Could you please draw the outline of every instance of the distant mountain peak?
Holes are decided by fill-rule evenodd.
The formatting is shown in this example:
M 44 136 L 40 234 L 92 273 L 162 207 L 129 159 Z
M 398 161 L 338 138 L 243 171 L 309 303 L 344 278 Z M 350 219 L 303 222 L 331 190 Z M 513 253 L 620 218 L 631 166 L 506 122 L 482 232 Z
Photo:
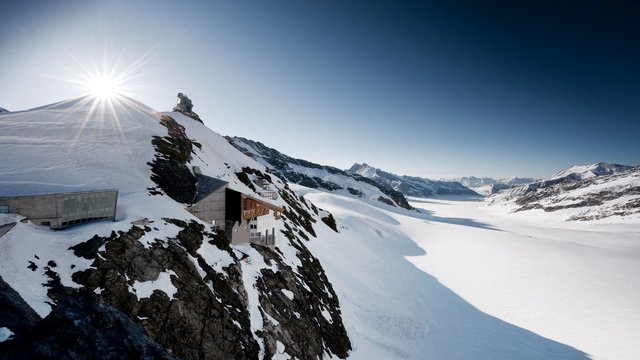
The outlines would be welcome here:
M 376 168 L 371 166 L 366 163 L 365 163 L 360 164 L 356 163 L 350 167 L 347 171 L 349 173 L 357 174 L 361 176 L 369 178 L 373 178 L 376 176 L 379 169 Z
M 393 174 L 371 166 L 365 163 L 360 164 L 356 163 L 346 172 L 359 175 L 373 180 L 381 184 L 388 186 L 401 193 L 407 196 L 426 197 L 437 195 L 466 195 L 477 196 L 479 194 L 456 181 L 436 180 L 410 176 Z
M 4 108 L 0 107 L 0 113 L 5 113 L 10 111 Z
M 633 168 L 633 166 L 612 163 L 599 162 L 588 165 L 576 165 L 561 171 L 548 178 L 548 180 L 554 180 L 563 178 L 584 179 L 606 175 L 612 175 L 627 171 Z
M 346 171 L 330 166 L 317 164 L 301 159 L 297 159 L 282 153 L 259 142 L 240 137 L 227 137 L 228 141 L 239 150 L 266 166 L 274 173 L 287 181 L 311 188 L 321 188 L 353 197 L 364 198 L 393 206 L 411 209 L 410 205 L 403 194 L 387 184 L 383 184 L 373 179 L 377 170 L 365 163 L 352 166 L 355 171 Z

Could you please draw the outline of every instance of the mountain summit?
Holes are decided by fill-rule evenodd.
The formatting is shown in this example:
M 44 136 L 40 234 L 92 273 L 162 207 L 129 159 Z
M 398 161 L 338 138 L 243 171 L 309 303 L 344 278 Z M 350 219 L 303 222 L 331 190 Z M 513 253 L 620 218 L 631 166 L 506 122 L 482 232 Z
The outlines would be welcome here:
M 567 169 L 561 171 L 548 178 L 548 180 L 554 180 L 566 178 L 569 179 L 586 179 L 606 175 L 615 175 L 629 170 L 633 168 L 633 166 L 606 163 L 602 162 L 599 162 L 594 164 L 573 166 Z

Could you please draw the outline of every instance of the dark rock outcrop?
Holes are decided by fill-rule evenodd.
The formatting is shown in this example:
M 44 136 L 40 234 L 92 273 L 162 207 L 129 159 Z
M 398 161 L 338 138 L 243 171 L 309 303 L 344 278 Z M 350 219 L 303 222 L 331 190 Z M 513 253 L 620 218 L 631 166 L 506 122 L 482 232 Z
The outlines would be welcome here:
M 156 151 L 155 159 L 150 164 L 152 172 L 151 180 L 155 182 L 168 196 L 177 201 L 183 203 L 191 203 L 196 194 L 196 178 L 186 164 L 191 161 L 194 143 L 186 136 L 184 127 L 176 122 L 173 118 L 163 115 L 160 123 L 168 129 L 168 136 L 163 137 L 153 136 L 152 143 Z
M 101 302 L 93 295 L 85 291 L 80 291 L 61 300 L 48 316 L 30 329 L 26 334 L 0 344 L 0 360 L 33 359 L 147 359 L 151 360 L 160 359 L 172 360 L 176 359 L 151 339 L 140 326 L 136 324 L 121 312 L 114 308 Z
M 321 359 L 325 353 L 334 354 L 340 358 L 346 358 L 351 345 L 342 321 L 341 314 L 337 297 L 319 262 L 309 251 L 300 240 L 290 233 L 289 238 L 299 252 L 297 256 L 303 264 L 295 270 L 286 265 L 278 253 L 266 247 L 255 247 L 264 258 L 264 261 L 275 266 L 278 270 L 263 269 L 256 285 L 260 293 L 259 297 L 261 308 L 268 316 L 263 316 L 265 330 L 261 335 L 265 340 L 267 357 L 275 353 L 276 340 L 285 345 L 285 352 L 294 359 Z M 272 322 L 269 317 L 277 322 Z
M 173 110 L 175 112 L 179 112 L 199 122 L 203 123 L 199 116 L 194 112 L 192 110 L 193 106 L 192 101 L 188 98 L 186 94 L 178 93 L 177 98 L 177 103 Z
M 246 302 L 246 294 L 242 280 L 241 269 L 235 254 L 228 248 L 229 254 L 237 260 L 227 267 L 224 273 L 219 273 L 196 251 L 204 241 L 214 241 L 215 235 L 207 232 L 200 223 L 166 219 L 173 224 L 183 228 L 175 239 L 156 240 L 149 248 L 145 248 L 139 240 L 148 231 L 135 226 L 127 232 L 121 232 L 107 239 L 104 250 L 94 261 L 92 268 L 73 274 L 73 280 L 92 291 L 98 290 L 103 301 L 115 307 L 140 324 L 154 340 L 182 359 L 256 359 L 260 348 L 252 336 Z M 173 298 L 156 289 L 148 298 L 139 298 L 129 290 L 135 281 L 150 281 L 158 279 L 160 272 L 172 272 L 171 283 L 177 290 Z M 196 265 L 207 275 L 202 278 Z
M 401 192 L 395 190 L 390 186 L 357 174 L 350 174 L 353 178 L 379 188 L 382 193 L 386 195 L 390 198 L 401 207 L 407 209 L 412 209 L 412 208 L 405 197 Z M 392 202 L 387 199 L 383 197 L 379 197 L 377 200 L 390 205 L 395 206 Z
M 258 336 L 264 340 L 265 358 L 271 358 L 277 350 L 277 342 L 284 344 L 284 352 L 295 359 L 315 359 L 322 358 L 327 354 L 345 358 L 352 347 L 342 320 L 338 298 L 318 259 L 313 256 L 303 242 L 317 236 L 314 227 L 320 214 L 320 209 L 297 194 L 286 185 L 278 189 L 280 196 L 285 202 L 283 217 L 284 227 L 282 242 L 288 241 L 295 250 L 301 266 L 293 268 L 287 264 L 278 248 L 273 249 L 252 244 L 270 268 L 260 270 L 255 286 L 259 292 L 260 311 L 262 315 L 263 329 L 257 332 Z M 270 175 L 255 169 L 243 168 L 241 173 L 253 175 L 265 179 L 273 185 Z M 331 214 L 325 212 L 322 222 L 337 232 L 335 220 Z
M 41 320 L 40 316 L 25 302 L 23 298 L 0 277 L 0 327 L 5 327 L 9 329 L 18 337 L 30 330 L 37 322 Z
M 322 221 L 329 227 L 336 232 L 338 232 L 337 227 L 337 225 L 335 219 L 331 213 L 330 213 L 326 216 L 321 218 Z

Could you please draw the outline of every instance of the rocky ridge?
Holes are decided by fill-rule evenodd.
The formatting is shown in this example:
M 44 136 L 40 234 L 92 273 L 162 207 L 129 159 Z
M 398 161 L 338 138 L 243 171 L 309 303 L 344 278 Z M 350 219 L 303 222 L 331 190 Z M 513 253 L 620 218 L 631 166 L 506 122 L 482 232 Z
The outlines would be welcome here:
M 640 214 L 640 167 L 635 167 L 612 164 L 597 163 L 592 165 L 571 168 L 561 172 L 547 179 L 521 186 L 501 191 L 490 198 L 490 205 L 507 205 L 515 212 L 538 209 L 548 212 L 565 212 L 566 220 L 598 220 L 615 216 L 625 217 Z
M 403 175 L 403 176 L 390 173 L 364 163 L 362 164 L 354 164 L 347 172 L 351 174 L 357 174 L 383 185 L 388 186 L 401 193 L 407 196 L 424 197 L 430 197 L 438 195 L 457 195 L 478 196 L 479 194 L 459 183 L 455 181 L 432 180 L 424 178 Z
M 227 137 L 227 140 L 236 148 L 269 168 L 273 173 L 289 182 L 312 188 L 320 188 L 350 196 L 363 197 L 390 205 L 410 209 L 412 208 L 402 193 L 385 184 L 380 183 L 359 174 L 350 173 L 334 167 L 316 164 L 308 161 L 291 157 L 261 143 L 240 137 Z
M 132 358 L 148 360 L 173 360 L 177 359 L 150 338 L 142 328 L 121 312 L 99 300 L 97 296 L 85 291 L 79 291 L 62 299 L 47 317 L 35 324 L 12 340 L 0 343 L 0 359 L 6 360 L 25 359 L 113 359 Z M 5 291 L 1 288 L 0 295 Z

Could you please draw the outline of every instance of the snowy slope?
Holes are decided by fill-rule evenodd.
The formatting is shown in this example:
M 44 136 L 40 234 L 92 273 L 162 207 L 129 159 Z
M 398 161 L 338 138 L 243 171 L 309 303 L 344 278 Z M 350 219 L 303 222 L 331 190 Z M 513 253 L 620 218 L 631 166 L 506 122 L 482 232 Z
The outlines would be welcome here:
M 338 303 L 319 263 L 314 262 L 302 268 L 303 263 L 315 260 L 298 238 L 314 238 L 314 229 L 326 227 L 321 218 L 327 213 L 308 204 L 291 193 L 280 179 L 272 175 L 271 181 L 283 197 L 271 202 L 286 208 L 283 220 L 277 226 L 289 235 L 279 235 L 278 253 L 242 244 L 231 248 L 217 240 L 212 229 L 186 211 L 185 205 L 173 200 L 152 180 L 151 163 L 160 155 L 151 143 L 153 139 L 167 139 L 166 115 L 182 126 L 192 152 L 187 167 L 199 166 L 203 174 L 229 181 L 230 188 L 258 197 L 237 175 L 246 172 L 265 172 L 265 167 L 236 150 L 224 138 L 181 113 L 160 113 L 131 99 L 121 97 L 111 102 L 101 102 L 85 97 L 28 110 L 0 115 L 0 153 L 4 154 L 0 167 L 0 196 L 112 188 L 120 190 L 115 222 L 99 222 L 58 231 L 20 221 L 0 241 L 0 275 L 42 316 L 47 315 L 58 297 L 80 287 L 89 288 L 144 327 L 156 341 L 187 358 L 215 357 L 236 348 L 246 357 L 316 356 L 323 353 L 344 356 L 349 349 L 349 341 L 343 331 Z M 285 310 L 298 312 L 300 325 L 320 324 L 306 340 L 278 315 Z M 204 333 L 197 327 L 200 322 L 180 318 L 202 319 L 227 332 L 225 337 Z M 305 301 L 267 297 L 280 288 Z M 288 282 L 273 289 L 260 285 L 273 280 L 274 273 Z M 189 308 L 172 315 L 163 314 L 174 301 Z M 0 224 L 21 220 L 18 215 L 0 213 Z M 134 226 L 130 222 L 147 218 L 150 226 Z M 91 240 L 104 244 L 90 254 Z M 292 343 L 296 338 L 299 348 L 275 345 Z M 145 310 L 150 304 L 162 312 L 156 313 Z M 177 335 L 184 332 L 195 334 L 187 337 Z M 136 253 L 134 260 L 122 258 Z
M 458 195 L 477 196 L 477 193 L 456 181 L 432 180 L 424 178 L 403 175 L 403 176 L 396 175 L 371 166 L 365 163 L 361 164 L 355 164 L 346 172 L 356 174 L 373 180 L 381 184 L 389 186 L 407 196 L 428 197 L 439 195 Z
M 491 197 L 490 205 L 507 207 L 513 211 L 541 210 L 562 219 L 571 220 L 598 220 L 607 218 L 611 221 L 623 221 L 627 219 L 640 217 L 640 168 L 613 164 L 598 163 L 587 166 L 575 166 L 558 173 L 550 178 L 499 192 Z
M 74 271 L 88 267 L 90 263 L 74 256 L 68 248 L 95 235 L 107 236 L 113 231 L 123 231 L 131 227 L 130 222 L 144 218 L 159 219 L 170 214 L 193 218 L 182 206 L 169 198 L 161 196 L 149 196 L 147 189 L 156 186 L 150 179 L 149 163 L 153 160 L 154 150 L 150 142 L 151 137 L 167 132 L 159 123 L 160 113 L 132 99 L 122 98 L 103 108 L 90 97 L 84 97 L 26 111 L 8 113 L 0 117 L 3 131 L 0 135 L 0 150 L 9 161 L 2 161 L 0 176 L 0 196 L 116 188 L 119 192 L 116 222 L 103 222 L 74 228 L 60 232 L 53 231 L 27 223 L 20 223 L 2 239 L 1 265 L 2 276 L 21 293 L 33 308 L 44 317 L 50 310 L 46 289 L 40 286 L 42 273 L 38 271 L 24 271 L 24 265 L 34 260 L 36 253 L 46 254 L 67 266 L 59 266 L 63 285 L 78 287 L 71 279 L 70 262 L 76 265 Z M 246 164 L 246 158 L 226 143 L 215 138 L 217 134 L 209 131 L 203 143 L 210 149 L 209 154 L 225 153 L 225 157 L 195 158 L 194 164 L 202 166 L 204 173 L 230 180 L 230 187 L 246 192 L 251 190 L 234 179 L 226 164 L 230 164 L 233 170 Z M 165 226 L 155 236 L 175 236 L 178 230 L 176 226 Z M 194 124 L 181 114 L 172 114 L 195 133 Z
M 331 166 L 321 165 L 304 160 L 293 158 L 263 144 L 262 143 L 239 137 L 227 137 L 230 143 L 243 152 L 268 167 L 276 174 L 289 182 L 313 188 L 322 188 L 343 195 L 367 199 L 371 201 L 378 201 L 388 205 L 410 208 L 409 204 L 401 192 L 397 191 L 387 184 L 382 184 L 360 174 L 349 173 Z
M 161 121 L 162 115 L 174 118 L 194 146 L 188 166 L 198 165 L 204 174 L 228 181 L 233 189 L 253 193 L 237 176 L 250 170 L 268 174 L 265 165 L 251 159 L 202 124 L 178 113 L 160 113 L 125 97 L 102 111 L 87 97 L 27 111 L 0 115 L 0 149 L 6 161 L 0 162 L 0 195 L 114 187 L 120 189 L 117 222 L 98 222 L 57 232 L 22 221 L 0 239 L 0 274 L 40 315 L 46 315 L 56 301 L 55 278 L 66 288 L 86 287 L 108 301 L 114 301 L 157 341 L 185 358 L 221 358 L 233 352 L 235 358 L 314 358 L 395 359 L 586 359 L 585 350 L 600 359 L 632 358 L 639 355 L 632 342 L 637 336 L 638 306 L 628 300 L 637 294 L 619 268 L 605 272 L 619 253 L 609 256 L 596 280 L 583 287 L 573 287 L 583 272 L 560 267 L 573 251 L 562 252 L 562 262 L 539 262 L 540 257 L 554 257 L 557 249 L 586 237 L 601 245 L 597 250 L 608 251 L 602 239 L 617 238 L 615 247 L 631 250 L 623 265 L 636 269 L 637 231 L 625 229 L 548 229 L 545 224 L 532 226 L 535 230 L 524 232 L 520 223 L 506 223 L 515 217 L 475 202 L 471 213 L 466 206 L 432 200 L 415 200 L 422 213 L 379 204 L 377 200 L 354 196 L 348 192 L 328 192 L 285 183 L 275 175 L 269 175 L 281 195 L 275 203 L 286 208 L 275 251 L 250 245 L 224 247 L 209 227 L 186 212 L 184 205 L 165 195 L 151 179 L 151 163 L 158 154 L 150 140 L 168 135 Z M 611 302 L 604 296 L 584 301 L 589 291 L 603 294 L 607 283 L 614 283 L 619 294 Z M 71 249 L 81 244 L 90 249 L 91 239 L 99 242 L 95 254 Z M 537 239 L 553 245 L 529 257 Z M 20 219 L 17 215 L 0 213 L 0 224 Z M 147 217 L 149 226 L 134 226 L 130 222 Z M 339 233 L 330 228 L 329 210 L 334 216 Z M 590 248 L 588 260 L 598 259 L 600 253 Z M 211 346 L 192 353 L 204 340 Z M 516 267 L 520 277 L 509 277 Z M 515 251 L 500 251 L 509 244 Z M 589 332 L 593 320 L 598 329 Z M 532 301 L 526 299 L 533 286 Z M 554 295 L 564 287 L 561 298 Z
M 639 332 L 632 325 L 640 314 L 638 306 L 628 302 L 637 292 L 628 276 L 618 282 L 625 307 L 619 308 L 605 296 L 584 300 L 591 288 L 572 287 L 572 283 L 581 281 L 581 273 L 567 268 L 554 261 L 542 262 L 538 256 L 553 256 L 554 247 L 544 248 L 534 258 L 529 255 L 535 245 L 532 235 L 546 239 L 544 223 L 536 232 L 513 232 L 520 226 L 504 216 L 496 216 L 488 224 L 484 218 L 491 215 L 480 201 L 464 202 L 414 198 L 413 205 L 421 209 L 421 213 L 379 208 L 330 193 L 300 188 L 307 198 L 333 213 L 339 225 L 339 236 L 328 236 L 326 241 L 310 243 L 311 249 L 324 264 L 342 303 L 346 325 L 355 348 L 351 358 L 358 359 L 587 359 L 580 349 L 597 353 L 596 359 L 617 359 L 616 355 L 634 356 L 640 354 L 632 345 Z M 602 292 L 606 286 L 602 279 L 617 279 L 624 266 L 619 266 L 590 283 Z M 615 318 L 596 330 L 584 326 L 613 314 Z M 566 230 L 550 232 L 559 238 L 577 239 L 585 234 L 579 231 L 568 237 Z M 587 232 L 602 239 L 608 239 L 612 233 Z M 630 311 L 634 317 L 620 322 L 619 315 Z M 545 264 L 555 265 L 551 276 Z M 618 334 L 618 325 L 630 332 Z M 630 230 L 628 238 L 638 238 Z M 632 266 L 640 264 L 636 256 Z M 553 244 L 562 247 L 563 240 Z M 518 276 L 510 277 L 517 269 Z M 580 323 L 570 322 L 582 318 Z
M 107 110 L 96 106 L 90 97 L 75 99 L 27 111 L 14 112 L 0 115 L 3 130 L 0 134 L 0 152 L 7 161 L 2 161 L 2 173 L 0 179 L 0 196 L 25 194 L 115 188 L 116 182 L 121 192 L 125 194 L 144 190 L 153 184 L 149 179 L 147 162 L 153 158 L 154 149 L 147 143 L 139 140 L 164 131 L 157 120 L 159 113 L 133 100 L 113 103 L 113 107 Z M 81 139 L 92 139 L 88 143 Z

